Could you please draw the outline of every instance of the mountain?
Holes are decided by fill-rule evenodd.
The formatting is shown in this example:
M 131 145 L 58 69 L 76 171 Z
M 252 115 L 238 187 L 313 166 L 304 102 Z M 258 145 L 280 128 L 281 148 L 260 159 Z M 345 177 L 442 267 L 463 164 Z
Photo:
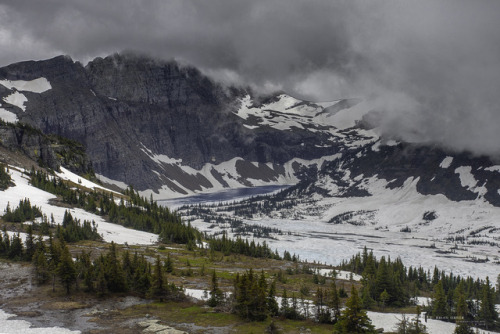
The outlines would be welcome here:
M 372 111 L 369 102 L 359 99 L 344 99 L 328 102 L 303 101 L 283 93 L 257 97 L 250 89 L 226 87 L 211 80 L 195 68 L 130 54 L 115 54 L 108 57 L 95 59 L 85 66 L 64 56 L 42 61 L 17 63 L 0 69 L 0 117 L 7 121 L 20 121 L 49 134 L 66 137 L 83 145 L 96 174 L 104 182 L 124 186 L 130 184 L 147 195 L 151 193 L 158 198 L 174 197 L 223 189 L 264 185 L 300 184 L 292 190 L 304 197 L 317 196 L 332 197 L 364 197 L 373 195 L 366 185 L 367 180 L 384 180 L 387 189 L 396 189 L 412 178 L 417 192 L 423 195 L 443 195 L 452 201 L 479 200 L 500 207 L 498 166 L 489 158 L 445 151 L 437 147 L 399 142 L 381 135 L 377 127 L 381 112 Z
M 347 120 L 334 117 L 342 110 L 357 107 L 359 100 L 343 100 L 326 103 L 313 103 L 299 100 L 282 93 L 263 98 L 254 96 L 250 90 L 222 86 L 212 81 L 195 68 L 180 65 L 174 61 L 164 62 L 138 56 L 117 54 L 104 58 L 97 58 L 85 66 L 64 56 L 44 61 L 18 63 L 0 69 L 0 96 L 3 104 L 0 109 L 0 117 L 8 121 L 18 120 L 40 129 L 45 133 L 67 137 L 84 145 L 97 175 L 105 182 L 121 185 L 130 184 L 144 192 L 148 190 L 158 197 L 173 197 L 225 188 L 275 184 L 293 184 L 306 177 L 311 167 L 318 168 L 318 162 L 330 159 L 345 148 L 370 139 L 359 131 L 346 131 L 338 124 Z

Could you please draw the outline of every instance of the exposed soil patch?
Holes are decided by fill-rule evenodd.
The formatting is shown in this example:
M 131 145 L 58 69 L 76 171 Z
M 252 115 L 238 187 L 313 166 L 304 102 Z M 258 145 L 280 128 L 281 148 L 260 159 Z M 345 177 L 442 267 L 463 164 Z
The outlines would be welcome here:
M 83 333 L 111 333 L 119 331 L 124 334 L 141 332 L 140 327 L 136 324 L 144 319 L 130 319 L 126 322 L 117 322 L 116 317 L 121 309 L 125 309 L 134 305 L 149 303 L 146 300 L 134 297 L 112 297 L 104 299 L 100 299 L 81 293 L 74 294 L 69 297 L 65 295 L 63 290 L 59 286 L 54 293 L 50 285 L 40 287 L 32 282 L 32 267 L 25 264 L 0 262 L 0 308 L 9 313 L 16 314 L 18 320 L 26 320 L 33 324 L 33 327 L 48 327 L 57 326 L 75 330 L 79 330 Z

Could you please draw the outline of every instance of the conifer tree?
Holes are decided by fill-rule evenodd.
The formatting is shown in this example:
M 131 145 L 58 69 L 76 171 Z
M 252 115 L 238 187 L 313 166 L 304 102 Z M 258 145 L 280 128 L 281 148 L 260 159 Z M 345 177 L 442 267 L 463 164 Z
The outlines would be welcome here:
M 481 305 L 479 311 L 479 319 L 485 322 L 487 328 L 492 328 L 494 325 L 498 317 L 498 314 L 495 309 L 495 301 L 494 303 L 495 298 L 493 290 L 490 286 L 489 276 L 487 277 L 485 283 L 482 288 L 481 293 Z
M 279 314 L 279 307 L 275 297 L 276 293 L 276 285 L 275 281 L 273 281 L 270 286 L 269 291 L 267 297 L 267 308 L 271 316 L 275 316 Z
M 165 270 L 168 273 L 172 273 L 174 269 L 172 259 L 171 261 L 170 253 L 168 253 L 167 256 L 167 258 L 164 264 Z
M 283 291 L 282 297 L 281 301 L 280 312 L 283 316 L 287 317 L 290 311 L 290 308 L 287 293 L 286 287 Z
M 382 304 L 382 305 L 384 309 L 388 302 L 390 298 L 390 297 L 387 291 L 388 290 L 384 290 L 380 295 L 379 299 Z
M 470 325 L 469 318 L 469 312 L 464 290 L 464 284 L 462 280 L 455 290 L 456 306 L 456 313 L 457 319 L 456 321 L 457 325 L 454 331 L 454 334 L 475 334 Z
M 108 290 L 108 283 L 106 279 L 106 275 L 105 262 L 104 257 L 101 255 L 96 264 L 96 270 L 95 268 L 96 276 L 96 285 L 95 289 L 97 293 L 97 295 L 102 297 L 103 296 L 107 294 Z
M 123 292 L 127 291 L 127 284 L 123 270 L 117 255 L 116 244 L 112 241 L 109 251 L 106 256 L 105 260 L 106 268 L 106 279 L 108 286 L 108 290 L 112 292 Z
M 333 314 L 333 319 L 335 323 L 338 319 L 340 315 L 340 300 L 338 292 L 336 285 L 335 279 L 334 279 L 331 286 L 330 299 L 331 301 L 329 306 L 332 308 Z
M 434 288 L 434 292 L 432 304 L 432 315 L 436 317 L 441 318 L 447 317 L 448 313 L 447 309 L 447 305 L 445 292 L 443 286 L 443 281 L 439 280 L 435 286 Z
M 9 259 L 19 259 L 23 258 L 24 249 L 22 241 L 18 232 L 11 237 L 10 244 L 10 246 L 8 254 Z
M 25 244 L 26 245 L 25 250 L 25 259 L 28 261 L 32 261 L 35 251 L 35 245 L 33 233 L 33 227 L 29 224 L 26 230 L 27 234 Z
M 361 301 L 359 297 L 356 289 L 353 284 L 351 288 L 351 295 L 346 303 L 346 308 L 342 312 L 334 328 L 340 333 L 361 333 L 359 334 L 368 333 L 376 333 L 372 324 L 365 311 L 361 310 Z
M 160 302 L 162 302 L 167 298 L 168 292 L 168 284 L 163 276 L 163 272 L 161 262 L 159 256 L 157 256 L 155 264 L 153 270 L 151 290 L 151 296 L 159 299 Z
M 75 283 L 76 279 L 76 272 L 74 263 L 68 248 L 66 245 L 63 249 L 60 261 L 57 267 L 57 272 L 61 282 L 66 289 L 67 294 L 70 295 L 71 286 Z
M 208 305 L 211 307 L 214 307 L 219 306 L 223 299 L 223 294 L 222 290 L 218 287 L 218 283 L 216 273 L 214 269 L 212 273 L 212 274 L 210 290 L 210 297 L 208 301 Z
M 369 309 L 374 303 L 374 301 L 372 297 L 371 296 L 371 286 L 370 281 L 363 286 L 361 295 L 362 307 L 366 309 Z
M 47 259 L 43 250 L 37 250 L 33 256 L 33 260 L 35 268 L 35 276 L 36 280 L 39 285 L 43 284 L 47 282 L 50 276 L 49 267 Z

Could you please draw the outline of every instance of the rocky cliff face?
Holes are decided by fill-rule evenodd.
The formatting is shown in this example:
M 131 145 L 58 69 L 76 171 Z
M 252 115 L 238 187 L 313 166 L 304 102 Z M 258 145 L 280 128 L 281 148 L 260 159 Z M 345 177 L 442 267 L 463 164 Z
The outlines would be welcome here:
M 297 173 L 307 164 L 291 161 L 298 158 L 308 161 L 335 154 L 339 148 L 334 145 L 324 145 L 332 137 L 325 131 L 299 126 L 284 130 L 269 125 L 259 126 L 245 124 L 245 119 L 238 115 L 243 99 L 248 93 L 240 89 L 223 87 L 213 82 L 193 68 L 180 66 L 174 62 L 160 62 L 132 55 L 114 55 L 103 59 L 97 58 L 86 66 L 62 56 L 45 61 L 19 63 L 0 69 L 0 80 L 31 82 L 44 77 L 50 84 L 50 89 L 34 91 L 20 87 L 0 86 L 0 96 L 6 103 L 2 107 L 15 114 L 19 120 L 40 129 L 45 133 L 67 137 L 84 145 L 97 173 L 107 178 L 131 184 L 139 190 L 165 190 L 169 195 L 182 194 L 226 187 L 295 182 Z M 24 105 L 6 97 L 16 93 L 22 94 L 26 100 Z M 324 111 L 322 107 L 316 106 L 315 114 Z M 307 116 L 301 115 L 305 124 Z
M 84 149 L 82 145 L 76 142 L 55 136 L 49 136 L 44 134 L 40 131 L 24 124 L 6 124 L 0 121 L 0 146 L 11 152 L 22 154 L 32 160 L 34 164 L 52 169 L 57 170 L 62 166 L 78 174 L 93 176 L 93 170 L 90 162 L 87 157 Z
M 96 172 L 104 181 L 131 184 L 138 190 L 154 192 L 158 199 L 232 187 L 301 183 L 299 187 L 290 190 L 303 196 L 362 197 L 373 195 L 374 184 L 383 179 L 385 189 L 400 189 L 412 179 L 419 194 L 427 195 L 442 194 L 454 201 L 481 199 L 500 207 L 500 167 L 489 159 L 462 154 L 452 154 L 432 147 L 401 143 L 379 137 L 376 128 L 380 112 L 372 112 L 367 101 L 353 99 L 319 103 L 298 100 L 283 93 L 257 98 L 249 91 L 218 85 L 193 68 L 181 66 L 175 62 L 163 62 L 132 55 L 115 55 L 96 59 L 85 66 L 63 56 L 44 61 L 19 63 L 0 69 L 0 116 L 30 124 L 47 134 L 55 134 L 75 140 L 85 148 Z M 65 156 L 39 134 L 35 135 L 20 127 L 4 128 L 0 132 L 3 142 L 12 147 L 18 147 L 35 160 L 41 159 L 49 166 L 58 166 L 57 156 Z

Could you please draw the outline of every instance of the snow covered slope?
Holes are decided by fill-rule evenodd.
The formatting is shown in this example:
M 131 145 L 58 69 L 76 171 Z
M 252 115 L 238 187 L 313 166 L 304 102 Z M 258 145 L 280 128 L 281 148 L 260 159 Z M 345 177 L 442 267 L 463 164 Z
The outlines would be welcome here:
M 143 144 L 141 150 L 158 166 L 153 171 L 163 185 L 161 189 L 141 192 L 146 195 L 152 194 L 158 199 L 187 196 L 198 193 L 215 192 L 223 189 L 272 185 L 292 185 L 300 181 L 301 175 L 312 167 L 316 170 L 321 169 L 324 162 L 336 160 L 340 157 L 339 152 L 358 148 L 369 143 L 374 143 L 378 138 L 375 132 L 355 127 L 356 121 L 370 110 L 363 102 L 356 100 L 347 100 L 317 103 L 302 101 L 285 94 L 280 94 L 271 98 L 270 102 L 259 104 L 248 95 L 240 100 L 241 106 L 233 113 L 244 120 L 243 126 L 247 129 L 248 134 L 263 132 L 267 127 L 286 133 L 293 133 L 299 131 L 308 133 L 309 140 L 301 142 L 300 146 L 322 150 L 322 157 L 314 159 L 293 158 L 283 163 L 275 162 L 260 162 L 239 157 L 235 157 L 227 161 L 206 163 L 199 169 L 191 167 L 180 159 L 172 158 L 166 155 L 154 153 Z
M 49 200 L 56 198 L 56 196 L 32 186 L 29 183 L 28 177 L 11 165 L 10 170 L 11 178 L 16 185 L 0 192 L 0 212 L 4 212 L 8 204 L 12 208 L 16 207 L 20 201 L 29 198 L 32 205 L 39 207 L 43 213 L 49 217 L 53 215 L 56 223 L 62 223 L 65 211 L 69 208 L 52 205 Z M 113 242 L 122 244 L 127 243 L 130 245 L 141 244 L 152 244 L 156 243 L 158 236 L 154 234 L 126 228 L 122 226 L 106 222 L 100 216 L 89 213 L 81 209 L 68 209 L 73 217 L 82 221 L 96 221 L 98 231 L 106 242 Z M 69 173 L 66 171 L 61 174 L 65 179 Z

